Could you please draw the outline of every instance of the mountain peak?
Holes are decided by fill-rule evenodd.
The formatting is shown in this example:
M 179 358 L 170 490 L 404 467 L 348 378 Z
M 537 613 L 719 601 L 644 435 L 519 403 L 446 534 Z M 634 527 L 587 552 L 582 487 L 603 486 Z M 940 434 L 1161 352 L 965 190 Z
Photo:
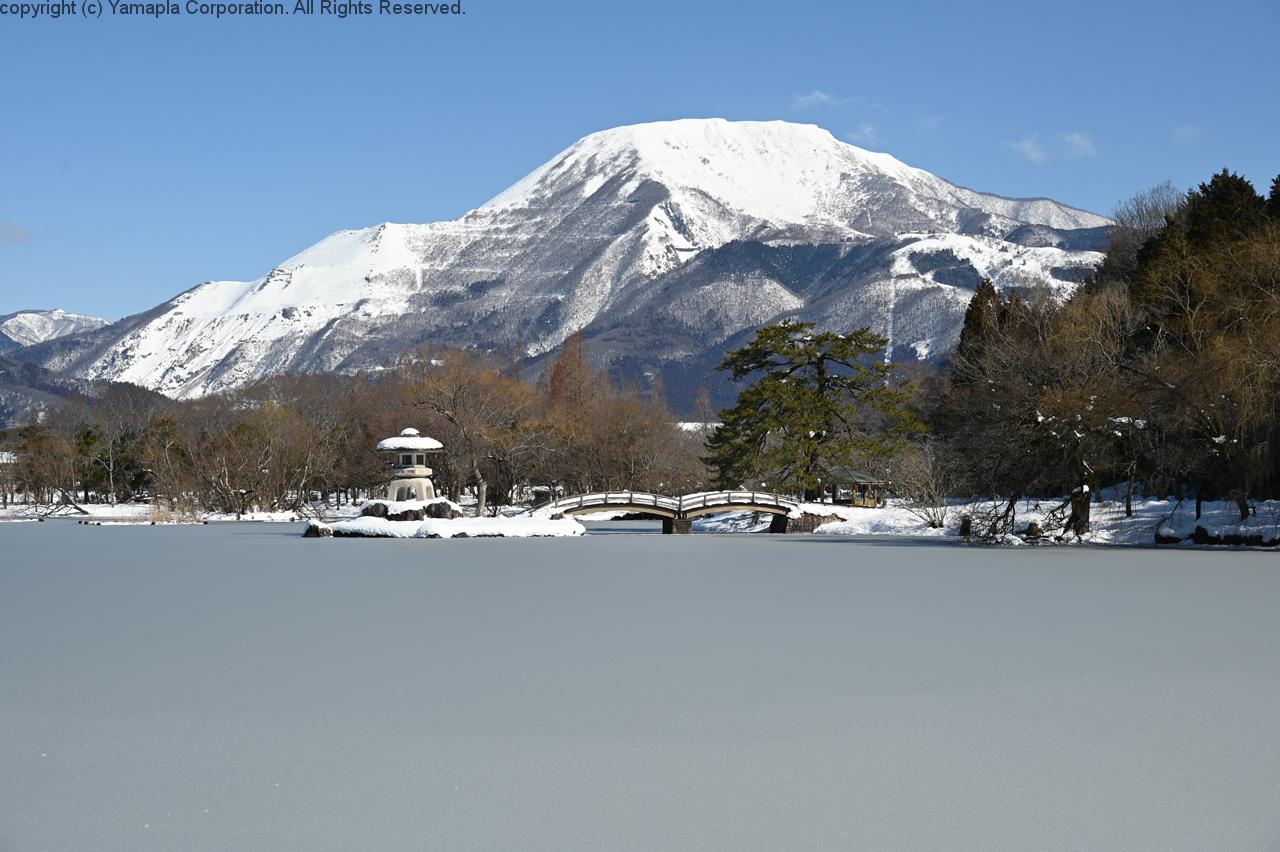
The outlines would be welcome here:
M 904 178 L 917 177 L 928 173 L 910 167 L 888 154 L 867 150 L 840 140 L 828 130 L 816 124 L 772 120 L 733 121 L 721 118 L 679 119 L 626 126 L 590 134 L 574 146 L 607 148 L 628 145 L 656 168 L 671 168 L 693 156 L 699 163 L 712 152 L 738 161 L 775 164 L 783 156 L 805 159 L 834 156 L 846 161 L 859 161 L 884 173 Z
M 15 348 L 33 345 L 65 336 L 104 327 L 108 324 L 105 319 L 60 310 L 28 309 L 0 316 L 0 351 L 8 351 Z
M 684 119 L 629 125 L 593 133 L 584 137 L 484 206 L 488 208 L 537 206 L 551 196 L 560 195 L 566 183 L 582 184 L 588 196 L 614 176 L 630 177 L 629 189 L 649 179 L 675 191 L 688 190 L 715 200 L 730 209 L 768 221 L 799 223 L 823 212 L 823 197 L 839 184 L 842 174 L 872 172 L 897 180 L 910 180 L 918 172 L 888 155 L 871 152 L 839 141 L 828 131 L 815 125 L 773 121 L 734 121 L 711 119 Z
M 900 208 L 891 219 L 903 220 L 907 205 L 915 216 L 911 231 L 955 226 L 958 221 L 944 222 L 935 215 L 974 210 L 999 217 L 1009 228 L 1027 224 L 1061 228 L 1099 227 L 1108 223 L 1104 217 L 1040 199 L 1011 199 L 967 190 L 885 153 L 870 151 L 840 140 L 820 126 L 779 121 L 736 121 L 709 119 L 681 119 L 623 126 L 593 133 L 579 140 L 481 208 L 485 210 L 546 207 L 572 198 L 587 199 L 616 179 L 624 190 L 635 190 L 646 180 L 663 185 L 676 202 L 704 208 L 708 201 L 729 214 L 744 216 L 768 226 L 816 225 L 843 230 L 853 237 L 885 234 L 868 217 L 885 206 Z

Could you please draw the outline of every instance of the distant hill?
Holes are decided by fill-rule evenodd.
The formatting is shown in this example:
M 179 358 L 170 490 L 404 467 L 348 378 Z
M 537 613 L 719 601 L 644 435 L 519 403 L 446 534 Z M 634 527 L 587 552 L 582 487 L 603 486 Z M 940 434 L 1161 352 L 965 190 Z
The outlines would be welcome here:
M 68 401 L 83 400 L 97 396 L 114 383 L 74 378 L 27 363 L 20 362 L 0 355 L 0 431 L 38 420 L 47 413 Z M 157 399 L 164 399 L 158 394 L 154 394 Z M 148 395 L 154 392 L 142 391 Z
M 25 310 L 0 316 L 0 354 L 74 334 L 101 328 L 109 323 L 100 318 L 55 309 L 51 310 Z
M 34 419 L 43 411 L 47 411 L 68 398 L 80 396 L 91 384 L 87 381 L 69 378 L 31 364 L 21 363 L 0 355 L 0 429 L 6 429 Z

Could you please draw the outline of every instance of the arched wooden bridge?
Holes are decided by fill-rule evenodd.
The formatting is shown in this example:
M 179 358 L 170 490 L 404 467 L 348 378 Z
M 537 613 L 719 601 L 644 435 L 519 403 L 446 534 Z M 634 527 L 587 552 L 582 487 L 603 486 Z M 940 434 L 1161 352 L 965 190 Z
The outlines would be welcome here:
M 785 531 L 785 520 L 793 509 L 799 505 L 799 501 L 793 498 L 765 492 L 747 491 L 721 491 L 703 492 L 675 497 L 644 492 L 616 491 L 575 495 L 559 499 L 535 508 L 534 514 L 545 517 L 558 514 L 571 515 L 613 510 L 658 516 L 664 520 L 663 533 L 690 533 L 692 519 L 699 516 L 730 511 L 751 511 L 772 514 L 779 520 L 773 527 L 773 531 Z

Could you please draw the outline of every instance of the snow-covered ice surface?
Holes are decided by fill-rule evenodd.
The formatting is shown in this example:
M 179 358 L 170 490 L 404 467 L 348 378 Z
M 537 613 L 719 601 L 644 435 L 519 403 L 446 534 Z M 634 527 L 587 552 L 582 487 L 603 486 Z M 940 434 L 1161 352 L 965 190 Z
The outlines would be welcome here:
M 933 850 L 1272 850 L 1280 848 L 1280 618 L 1280 571 L 1269 552 L 1101 548 L 979 548 L 943 541 L 797 536 L 607 536 L 526 541 L 303 540 L 282 524 L 99 528 L 54 523 L 0 525 L 0 850 L 112 851 L 514 849 Z

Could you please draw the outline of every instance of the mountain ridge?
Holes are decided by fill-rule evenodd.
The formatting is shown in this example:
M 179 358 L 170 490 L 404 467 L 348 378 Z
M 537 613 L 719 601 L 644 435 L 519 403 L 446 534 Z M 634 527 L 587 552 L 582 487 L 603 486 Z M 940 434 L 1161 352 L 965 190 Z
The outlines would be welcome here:
M 97 317 L 65 311 L 61 309 L 24 309 L 0 316 L 0 354 L 66 336 L 105 327 L 109 322 Z
M 128 381 L 181 397 L 226 389 L 278 371 L 367 370 L 418 344 L 521 348 L 532 359 L 542 359 L 578 330 L 592 339 L 623 329 L 649 360 L 626 370 L 645 377 L 755 325 L 786 314 L 841 327 L 868 325 L 896 339 L 890 350 L 936 358 L 952 345 L 974 277 L 991 277 L 1004 289 L 1043 286 L 1063 296 L 1097 263 L 1108 219 L 1043 198 L 1011 199 L 966 189 L 883 154 L 845 144 L 817 125 L 684 119 L 601 131 L 582 138 L 489 201 L 456 219 L 419 225 L 391 223 L 333 233 L 250 282 L 206 281 L 147 311 L 98 330 L 22 349 L 22 358 L 85 378 Z M 731 255 L 718 250 L 735 242 L 770 247 L 835 246 L 844 259 L 823 260 L 824 291 L 794 280 L 788 287 L 766 268 L 717 274 L 710 260 Z M 688 328 L 686 336 L 663 349 L 647 348 L 639 332 L 648 310 Z M 633 362 L 632 354 L 602 347 L 605 363 Z M 822 266 L 812 251 L 799 249 L 794 257 Z

